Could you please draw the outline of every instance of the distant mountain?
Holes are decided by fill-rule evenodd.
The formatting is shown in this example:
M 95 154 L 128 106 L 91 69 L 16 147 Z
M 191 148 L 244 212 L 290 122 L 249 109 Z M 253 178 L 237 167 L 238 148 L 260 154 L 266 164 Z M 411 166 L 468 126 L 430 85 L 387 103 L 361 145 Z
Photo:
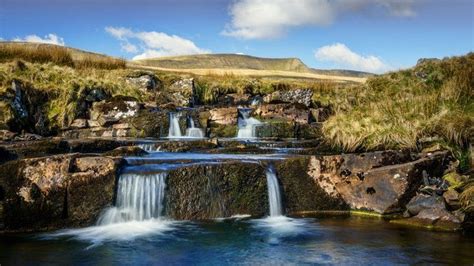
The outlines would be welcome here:
M 133 61 L 143 65 L 163 68 L 184 69 L 242 69 L 265 70 L 291 71 L 294 72 L 312 72 L 299 58 L 261 58 L 247 55 L 229 54 L 201 54 L 197 55 L 165 57 Z

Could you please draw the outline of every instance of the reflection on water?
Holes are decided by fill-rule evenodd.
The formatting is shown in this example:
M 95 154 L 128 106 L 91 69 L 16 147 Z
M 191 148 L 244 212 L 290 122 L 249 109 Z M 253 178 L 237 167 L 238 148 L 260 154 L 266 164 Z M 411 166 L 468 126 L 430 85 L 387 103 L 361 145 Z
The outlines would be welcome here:
M 157 220 L 108 225 L 104 227 L 95 227 L 73 230 L 64 230 L 49 235 L 46 239 L 43 234 L 39 235 L 4 236 L 0 237 L 0 261 L 1 265 L 20 264 L 42 264 L 46 263 L 65 264 L 162 264 L 195 264 L 216 265 L 241 264 L 317 264 L 321 263 L 338 264 L 374 264 L 378 265 L 409 264 L 432 264 L 436 263 L 470 265 L 474 262 L 474 239 L 454 233 L 443 233 L 409 229 L 378 220 L 346 218 L 308 219 L 298 219 L 279 216 L 253 220 L 226 219 L 199 223 Z

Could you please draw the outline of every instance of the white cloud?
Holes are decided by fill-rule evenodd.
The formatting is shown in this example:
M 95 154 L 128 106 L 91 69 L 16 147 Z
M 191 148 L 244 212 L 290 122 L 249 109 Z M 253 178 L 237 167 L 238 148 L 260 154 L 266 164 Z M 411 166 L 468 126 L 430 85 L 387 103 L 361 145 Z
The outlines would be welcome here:
M 121 44 L 121 49 L 126 52 L 129 53 L 136 53 L 138 52 L 138 48 L 134 45 L 130 43 L 126 42 Z
M 324 46 L 318 49 L 315 53 L 315 58 L 320 61 L 330 62 L 336 64 L 338 67 L 354 69 L 354 70 L 365 71 L 375 73 L 380 73 L 389 70 L 390 67 L 383 62 L 380 58 L 372 55 L 364 56 L 356 53 L 349 49 L 346 45 L 339 43 L 335 43 L 335 44 Z
M 139 59 L 168 56 L 210 53 L 210 50 L 202 49 L 197 46 L 192 41 L 176 35 L 169 35 L 165 33 L 152 31 L 147 32 L 145 31 L 133 31 L 127 28 L 115 27 L 106 27 L 105 30 L 114 37 L 123 42 L 121 44 L 123 50 L 130 53 L 142 53 L 133 57 L 134 60 Z M 139 43 L 138 46 L 131 42 Z
M 22 42 L 27 42 L 42 43 L 53 44 L 63 46 L 65 45 L 64 39 L 56 35 L 56 34 L 51 33 L 43 37 L 42 39 L 40 36 L 36 35 L 29 35 L 23 38 L 17 38 L 13 39 L 13 41 Z
M 222 33 L 224 35 L 246 39 L 266 39 L 278 37 L 284 35 L 289 28 L 308 25 L 314 25 L 321 26 L 330 24 L 342 13 L 360 11 L 369 8 L 377 8 L 387 10 L 392 16 L 411 16 L 415 15 L 413 8 L 414 0 L 306 0 L 236 0 L 230 7 L 231 22 Z

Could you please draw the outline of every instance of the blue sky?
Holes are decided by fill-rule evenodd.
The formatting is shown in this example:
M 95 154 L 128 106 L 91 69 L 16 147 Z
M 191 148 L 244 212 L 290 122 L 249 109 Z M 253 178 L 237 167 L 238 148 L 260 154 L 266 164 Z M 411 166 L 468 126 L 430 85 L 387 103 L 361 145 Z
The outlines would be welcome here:
M 474 2 L 469 0 L 274 0 L 138 0 L 134 1 L 116 0 L 0 0 L 0 37 L 4 40 L 20 40 L 58 43 L 82 49 L 131 59 L 158 56 L 197 53 L 240 53 L 264 57 L 297 57 L 313 68 L 341 68 L 367 71 L 380 73 L 389 70 L 412 66 L 421 57 L 440 57 L 465 54 L 474 50 Z

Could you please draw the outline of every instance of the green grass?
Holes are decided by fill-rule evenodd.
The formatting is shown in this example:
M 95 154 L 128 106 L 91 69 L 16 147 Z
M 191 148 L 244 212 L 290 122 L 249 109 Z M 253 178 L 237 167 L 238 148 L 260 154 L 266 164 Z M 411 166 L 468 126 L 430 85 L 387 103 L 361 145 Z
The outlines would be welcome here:
M 439 61 L 425 61 L 412 69 L 395 72 L 371 78 L 363 85 L 349 88 L 334 98 L 329 100 L 335 107 L 336 114 L 323 124 L 323 132 L 327 142 L 346 151 L 407 148 L 416 150 L 418 141 L 425 137 L 439 136 L 447 143 L 465 149 L 473 136 L 474 114 L 473 90 L 474 86 L 474 54 L 470 52 L 467 56 L 450 58 Z

